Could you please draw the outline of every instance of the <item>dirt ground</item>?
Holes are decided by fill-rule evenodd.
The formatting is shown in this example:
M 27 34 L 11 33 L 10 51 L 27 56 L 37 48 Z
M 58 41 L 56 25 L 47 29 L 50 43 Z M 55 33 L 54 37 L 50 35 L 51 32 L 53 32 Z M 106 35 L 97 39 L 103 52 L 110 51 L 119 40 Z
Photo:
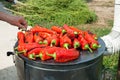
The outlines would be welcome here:
M 93 25 L 96 26 L 94 25 L 98 26 L 109 27 L 108 22 L 109 21 L 111 20 L 112 22 L 114 18 L 114 0 L 93 0 L 90 2 L 88 2 L 88 5 L 91 10 L 95 11 L 98 17 L 98 18 L 97 22 L 96 22 L 92 24 L 88 24 L 85 26 L 91 26 Z

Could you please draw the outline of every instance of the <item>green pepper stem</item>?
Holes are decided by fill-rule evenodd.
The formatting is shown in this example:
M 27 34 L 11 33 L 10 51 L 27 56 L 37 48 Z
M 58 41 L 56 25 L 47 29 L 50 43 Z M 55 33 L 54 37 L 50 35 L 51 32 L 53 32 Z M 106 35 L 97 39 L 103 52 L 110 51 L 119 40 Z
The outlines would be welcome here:
M 101 45 L 98 45 L 95 43 L 91 46 L 95 49 L 101 47 Z
M 35 60 L 35 55 L 34 54 L 30 54 L 28 55 L 29 59 Z
M 75 31 L 74 34 L 77 35 L 78 35 L 78 32 Z
M 40 41 L 39 40 L 39 44 L 42 44 L 44 42 Z
M 98 40 L 98 37 L 94 37 L 95 40 Z
M 69 44 L 67 43 L 66 42 L 63 46 L 64 48 L 69 49 Z
M 46 54 L 49 56 L 53 57 L 55 61 L 56 59 L 56 53 L 51 54 L 47 52 Z
M 75 49 L 79 47 L 80 47 L 80 46 L 79 42 L 75 42 L 74 47 Z
M 66 32 L 66 30 L 64 28 L 62 31 L 62 34 L 65 34 Z
M 92 53 L 93 52 L 91 48 L 90 48 L 88 44 L 86 44 L 85 47 L 85 49 L 90 49 L 88 50 Z
M 26 53 L 26 50 L 21 50 L 23 51 L 16 52 L 17 54 Z
M 100 46 L 102 45 L 98 45 L 98 48 L 102 47 Z
M 47 40 L 45 40 L 44 39 L 43 44 L 48 44 Z
M 94 49 L 98 48 L 98 46 L 95 42 L 93 45 L 92 43 L 92 48 Z
M 56 40 L 52 40 L 50 45 L 51 47 L 55 45 L 56 44 Z
M 14 50 L 17 50 L 18 48 L 19 47 L 15 47 Z

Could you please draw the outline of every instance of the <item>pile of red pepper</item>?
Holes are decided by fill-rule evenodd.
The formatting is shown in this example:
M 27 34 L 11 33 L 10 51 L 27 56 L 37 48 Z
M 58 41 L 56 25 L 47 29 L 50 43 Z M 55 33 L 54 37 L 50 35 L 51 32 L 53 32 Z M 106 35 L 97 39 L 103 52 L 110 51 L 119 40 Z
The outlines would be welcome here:
M 54 59 L 54 61 L 59 62 L 66 62 L 74 60 L 78 58 L 79 58 L 80 54 L 80 50 L 90 50 L 88 51 L 92 52 L 100 47 L 99 42 L 98 44 L 97 36 L 94 34 L 88 31 L 84 31 L 76 28 L 72 26 L 69 26 L 65 24 L 63 27 L 56 26 L 52 26 L 51 29 L 48 29 L 44 27 L 37 25 L 36 25 L 33 27 L 26 31 L 19 31 L 17 34 L 18 42 L 18 46 L 14 49 L 16 49 L 18 54 L 21 53 L 26 57 L 32 60 L 40 59 L 41 60 L 45 60 Z

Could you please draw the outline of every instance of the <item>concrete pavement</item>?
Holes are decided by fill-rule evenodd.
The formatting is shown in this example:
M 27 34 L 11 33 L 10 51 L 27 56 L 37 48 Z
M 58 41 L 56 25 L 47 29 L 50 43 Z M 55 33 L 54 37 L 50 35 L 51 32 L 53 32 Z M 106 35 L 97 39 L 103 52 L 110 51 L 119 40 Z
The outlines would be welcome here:
M 13 47 L 16 41 L 17 40 L 16 35 L 18 31 L 17 27 L 11 25 L 5 22 L 1 21 L 0 22 L 0 80 L 17 80 L 17 74 L 16 70 L 15 65 L 13 62 L 13 57 L 11 56 L 8 57 L 6 54 L 8 51 L 13 51 Z
M 7 51 L 13 51 L 13 47 L 17 39 L 17 35 L 18 29 L 17 27 L 9 24 L 3 21 L 0 21 L 0 80 L 18 80 L 16 68 L 14 62 L 13 64 L 13 60 L 12 56 L 9 56 L 9 57 L 6 55 Z M 1 1 L 0 4 L 0 11 L 10 14 L 11 14 L 11 13 L 5 10 L 4 5 L 2 5 Z

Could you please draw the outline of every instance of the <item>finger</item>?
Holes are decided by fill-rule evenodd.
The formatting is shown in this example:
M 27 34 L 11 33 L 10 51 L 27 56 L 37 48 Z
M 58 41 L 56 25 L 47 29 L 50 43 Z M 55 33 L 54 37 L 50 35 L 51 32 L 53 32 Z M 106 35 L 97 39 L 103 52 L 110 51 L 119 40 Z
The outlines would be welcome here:
M 27 29 L 27 22 L 23 22 L 19 24 L 23 25 L 20 27 L 23 27 Z
M 28 28 L 24 27 L 24 25 L 19 24 L 18 29 L 23 29 L 21 30 L 26 31 L 27 29 Z

